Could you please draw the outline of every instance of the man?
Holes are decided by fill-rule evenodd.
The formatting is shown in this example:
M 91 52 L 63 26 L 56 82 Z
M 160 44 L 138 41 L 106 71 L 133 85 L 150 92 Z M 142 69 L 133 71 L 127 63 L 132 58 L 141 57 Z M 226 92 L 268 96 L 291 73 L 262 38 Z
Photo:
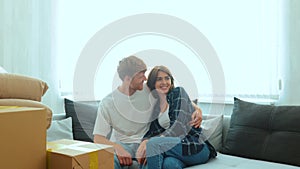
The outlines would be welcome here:
M 145 63 L 140 59 L 134 56 L 130 56 L 121 60 L 117 70 L 122 83 L 119 87 L 102 100 L 98 110 L 98 115 L 95 124 L 94 133 L 94 142 L 97 143 L 112 145 L 115 150 L 115 156 L 114 165 L 116 169 L 123 168 L 133 168 L 138 166 L 133 164 L 133 159 L 135 159 L 135 154 L 143 137 L 148 130 L 150 123 L 153 119 L 151 119 L 151 114 L 156 100 L 154 99 L 149 90 L 144 83 L 147 79 L 145 75 L 147 68 Z M 199 109 L 193 113 L 192 119 L 197 119 L 190 123 L 198 128 L 200 126 L 202 115 L 201 110 Z M 110 140 L 107 136 L 111 135 Z

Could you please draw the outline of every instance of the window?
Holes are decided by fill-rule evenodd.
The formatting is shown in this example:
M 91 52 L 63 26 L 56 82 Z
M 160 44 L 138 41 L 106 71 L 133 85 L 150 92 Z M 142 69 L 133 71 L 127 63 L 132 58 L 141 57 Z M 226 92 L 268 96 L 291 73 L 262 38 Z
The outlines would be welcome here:
M 121 83 L 116 73 L 116 68 L 119 60 L 132 54 L 137 54 L 143 58 L 149 67 L 162 64 L 168 66 L 174 74 L 177 84 L 185 87 L 192 97 L 210 98 L 214 96 L 221 97 L 230 97 L 234 96 L 277 99 L 278 95 L 277 85 L 278 35 L 279 2 L 272 0 L 257 0 L 199 1 L 195 0 L 187 2 L 179 1 L 163 1 L 140 2 L 136 3 L 107 1 L 107 2 L 92 1 L 86 2 L 65 0 L 56 2 L 56 47 L 60 76 L 60 87 L 62 94 L 69 94 L 78 95 L 79 99 L 92 99 L 87 93 L 92 92 L 95 98 L 100 99 L 104 97 Z

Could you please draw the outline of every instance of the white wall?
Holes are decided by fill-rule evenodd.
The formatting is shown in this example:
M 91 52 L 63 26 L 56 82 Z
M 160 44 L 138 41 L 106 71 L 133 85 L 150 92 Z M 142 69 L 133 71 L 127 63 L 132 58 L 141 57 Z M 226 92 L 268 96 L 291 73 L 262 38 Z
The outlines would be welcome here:
M 62 103 L 61 99 L 58 105 L 54 99 L 59 99 L 56 93 L 57 82 L 50 79 L 57 73 L 51 69 L 54 64 L 54 59 L 49 50 L 50 49 L 45 47 L 50 44 L 51 38 L 46 36 L 41 36 L 50 33 L 50 27 L 42 27 L 36 24 L 32 24 L 32 20 L 38 20 L 37 23 L 47 25 L 45 18 L 40 11 L 49 9 L 51 5 L 50 1 L 26 0 L 22 1 L 0 0 L 0 65 L 4 66 L 9 72 L 16 73 L 22 73 L 38 77 L 47 81 L 50 85 L 50 89 L 45 97 L 45 101 L 48 105 L 56 110 L 55 113 L 63 111 L 62 107 Z M 278 68 L 282 82 L 282 90 L 281 90 L 278 104 L 300 104 L 300 47 L 300 0 L 282 0 L 283 17 L 281 27 L 282 33 L 280 37 L 282 43 L 278 45 L 281 52 L 279 57 L 280 61 Z M 28 60 L 29 55 L 35 55 L 35 59 Z M 39 51 L 31 47 L 38 46 Z M 39 10 L 39 5 L 44 8 Z M 50 95 L 54 95 L 50 100 Z M 32 25 L 35 29 L 31 30 Z M 48 40 L 43 38 L 49 38 Z M 45 30 L 41 28 L 46 28 Z
M 282 10 L 280 21 L 281 29 L 280 37 L 280 44 L 278 44 L 278 49 L 280 52 L 278 57 L 279 59 L 278 69 L 281 82 L 281 90 L 279 94 L 279 99 L 276 105 L 300 105 L 300 0 L 282 0 L 281 10 Z M 224 105 L 205 103 L 199 103 L 202 109 L 203 113 L 210 114 L 219 114 L 222 112 L 226 115 L 230 115 L 232 112 L 233 106 L 232 102 Z M 216 107 L 216 111 L 211 111 L 212 107 Z
M 281 53 L 279 57 L 280 61 L 279 62 L 279 71 L 281 75 L 282 83 L 282 89 L 280 93 L 280 96 L 278 104 L 283 105 L 290 104 L 296 105 L 300 105 L 300 0 L 284 0 L 282 4 L 282 14 L 281 25 L 282 33 L 281 40 L 282 44 L 279 44 Z
M 48 0 L 43 1 L 37 0 L 0 0 L 0 65 L 5 68 L 7 72 L 25 75 L 40 79 L 48 83 L 49 89 L 43 97 L 42 102 L 50 107 L 54 113 L 63 113 L 63 102 L 59 95 L 58 87 L 58 83 L 56 79 L 57 76 L 55 68 L 56 61 L 51 47 L 52 39 L 52 33 L 53 29 L 51 29 L 52 15 L 52 3 Z

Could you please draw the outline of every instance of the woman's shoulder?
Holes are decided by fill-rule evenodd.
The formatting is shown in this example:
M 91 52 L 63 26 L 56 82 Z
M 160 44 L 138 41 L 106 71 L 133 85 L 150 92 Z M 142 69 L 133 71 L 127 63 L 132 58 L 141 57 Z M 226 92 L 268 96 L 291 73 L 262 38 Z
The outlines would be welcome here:
M 178 93 L 182 92 L 186 93 L 185 89 L 183 87 L 179 86 L 177 87 L 174 88 L 174 90 L 173 88 L 171 92 L 175 92 Z
M 176 87 L 172 89 L 168 95 L 170 97 L 175 97 L 187 95 L 187 93 L 184 88 L 179 86 L 180 87 Z

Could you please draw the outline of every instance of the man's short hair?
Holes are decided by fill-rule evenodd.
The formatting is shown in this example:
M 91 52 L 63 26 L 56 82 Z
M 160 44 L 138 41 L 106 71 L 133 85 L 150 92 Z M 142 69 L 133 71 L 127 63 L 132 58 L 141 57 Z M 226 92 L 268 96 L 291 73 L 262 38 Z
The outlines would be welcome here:
M 145 63 L 139 58 L 135 56 L 130 56 L 125 58 L 124 58 L 120 61 L 117 69 L 120 79 L 123 80 L 126 75 L 130 77 L 132 77 L 137 73 L 142 71 L 146 71 L 147 69 L 147 67 Z

